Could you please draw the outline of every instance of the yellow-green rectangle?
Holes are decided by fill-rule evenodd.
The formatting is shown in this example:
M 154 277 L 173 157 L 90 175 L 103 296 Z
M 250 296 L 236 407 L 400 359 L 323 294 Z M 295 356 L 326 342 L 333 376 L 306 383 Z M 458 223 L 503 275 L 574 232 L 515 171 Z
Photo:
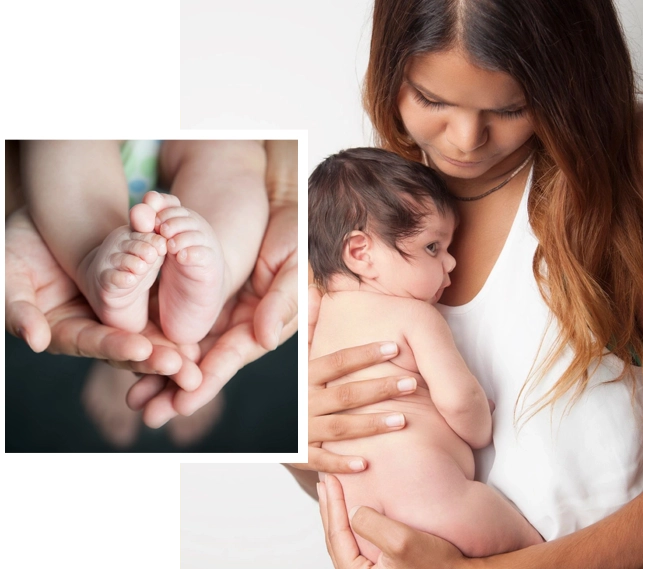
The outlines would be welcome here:
M 170 113 L 0 113 L 0 128 L 179 128 L 179 112 Z
M 42 465 L 38 464 L 20 465 L 0 465 L 0 566 L 15 569 L 32 569 L 36 567 L 64 567 L 68 569 L 146 569 L 177 569 L 177 465 L 70 464 Z

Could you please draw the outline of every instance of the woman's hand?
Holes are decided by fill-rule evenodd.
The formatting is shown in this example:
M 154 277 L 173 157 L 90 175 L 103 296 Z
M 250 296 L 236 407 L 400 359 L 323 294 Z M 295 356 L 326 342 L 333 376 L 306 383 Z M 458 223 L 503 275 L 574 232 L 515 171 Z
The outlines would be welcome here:
M 326 475 L 324 482 L 318 483 L 319 504 L 326 538 L 327 548 L 336 569 L 366 569 L 372 567 L 386 569 L 462 569 L 469 566 L 470 560 L 464 557 L 457 548 L 445 540 L 409 527 L 402 523 L 392 520 L 368 507 L 360 507 L 352 511 L 351 528 L 341 484 L 333 475 Z M 382 552 L 376 565 L 361 555 L 352 529 L 359 535 L 379 548 Z
M 225 309 L 209 335 L 199 343 L 199 354 L 195 357 L 203 376 L 203 381 L 197 389 L 191 392 L 179 389 L 176 381 L 171 381 L 160 375 L 146 375 L 130 389 L 127 400 L 129 406 L 135 410 L 144 409 L 143 419 L 148 426 L 159 427 L 179 414 L 190 415 L 213 399 L 226 384 L 242 367 L 266 354 L 267 350 L 258 343 L 254 334 L 254 317 L 262 300 L 252 288 L 250 282 Z M 284 342 L 297 331 L 297 317 L 294 316 L 281 331 L 280 343 Z
M 388 341 L 346 349 L 309 361 L 309 462 L 305 464 L 291 464 L 295 468 L 325 472 L 346 473 L 361 471 L 368 466 L 363 457 L 340 456 L 320 448 L 323 442 L 369 436 L 404 428 L 405 420 L 403 414 L 335 414 L 340 412 L 414 392 L 417 382 L 411 378 L 393 377 L 347 383 L 340 386 L 325 388 L 326 383 L 355 371 L 389 360 L 398 353 L 397 345 Z M 316 287 L 309 287 L 309 345 L 317 322 L 321 294 Z
M 213 399 L 226 384 L 240 369 L 283 343 L 297 331 L 297 252 L 298 248 L 297 229 L 297 145 L 295 141 L 266 141 L 267 159 L 266 186 L 270 210 L 269 221 L 253 273 L 243 289 L 227 304 L 211 332 L 200 344 L 201 357 L 198 361 L 204 380 L 198 389 L 190 393 L 177 388 L 176 384 L 160 376 L 147 376 L 134 385 L 128 396 L 128 404 L 134 409 L 144 409 L 145 424 L 159 426 L 179 414 L 190 415 Z
M 141 334 L 129 333 L 101 324 L 73 282 L 61 268 L 40 236 L 25 208 L 15 211 L 7 220 L 5 229 L 6 275 L 5 303 L 6 313 L 6 329 L 11 333 L 25 340 L 34 351 L 41 352 L 46 349 L 52 353 L 104 359 L 119 367 L 142 373 L 160 372 L 170 374 L 176 374 L 182 365 L 182 358 L 177 351 L 166 346 L 158 346 L 146 336 L 146 330 Z
M 358 507 L 351 511 L 351 527 L 340 482 L 333 475 L 326 475 L 324 482 L 318 484 L 320 508 L 328 550 L 336 569 L 380 568 L 395 569 L 472 569 L 477 568 L 516 569 L 520 567 L 535 569 L 550 569 L 554 567 L 565 567 L 570 569 L 642 569 L 643 499 L 642 493 L 617 511 L 592 525 L 562 537 L 525 548 L 484 558 L 465 558 L 455 546 L 440 538 L 414 529 L 386 517 L 367 507 Z M 375 565 L 361 555 L 351 530 L 379 548 L 382 553 Z

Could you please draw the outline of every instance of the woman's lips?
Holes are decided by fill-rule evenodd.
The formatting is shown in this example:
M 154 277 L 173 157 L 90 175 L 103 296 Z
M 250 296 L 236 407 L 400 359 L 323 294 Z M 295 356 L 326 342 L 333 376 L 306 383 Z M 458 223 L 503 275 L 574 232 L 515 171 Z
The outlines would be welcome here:
M 443 155 L 440 155 L 442 159 L 451 164 L 455 166 L 462 167 L 474 167 L 479 165 L 482 161 L 468 161 L 466 162 L 452 159 L 447 157 Z

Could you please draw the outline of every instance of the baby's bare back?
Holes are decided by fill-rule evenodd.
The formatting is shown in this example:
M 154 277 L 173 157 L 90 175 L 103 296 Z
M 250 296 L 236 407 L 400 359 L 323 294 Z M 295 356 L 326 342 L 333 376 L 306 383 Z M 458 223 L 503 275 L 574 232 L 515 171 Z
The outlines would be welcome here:
M 347 413 L 404 413 L 407 426 L 402 430 L 378 436 L 330 442 L 323 445 L 326 449 L 339 454 L 365 457 L 374 470 L 381 463 L 396 461 L 400 464 L 410 458 L 416 462 L 423 456 L 431 462 L 434 455 L 439 454 L 443 458 L 436 463 L 443 464 L 446 457 L 451 457 L 467 479 L 472 480 L 474 475 L 474 463 L 471 449 L 448 425 L 433 403 L 425 380 L 420 374 L 407 339 L 412 334 L 409 324 L 414 317 L 415 308 L 420 301 L 366 292 L 353 291 L 328 294 L 323 297 L 311 349 L 312 359 L 345 348 L 380 341 L 396 341 L 400 353 L 392 360 L 345 376 L 326 385 L 331 386 L 353 381 L 379 378 L 388 376 L 413 377 L 417 380 L 418 387 L 416 393 L 355 409 Z M 423 338 L 430 352 L 433 348 L 433 338 Z

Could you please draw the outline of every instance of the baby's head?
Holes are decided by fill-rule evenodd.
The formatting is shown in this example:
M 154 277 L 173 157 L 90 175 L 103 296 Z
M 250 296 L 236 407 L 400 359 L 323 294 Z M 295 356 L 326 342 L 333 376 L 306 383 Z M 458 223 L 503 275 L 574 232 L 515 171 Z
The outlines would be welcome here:
M 436 302 L 449 281 L 448 274 L 455 266 L 454 258 L 447 252 L 457 220 L 454 200 L 439 177 L 432 169 L 384 150 L 373 148 L 356 148 L 339 152 L 323 161 L 309 177 L 309 258 L 316 284 L 329 291 L 334 277 L 348 277 L 378 292 Z

